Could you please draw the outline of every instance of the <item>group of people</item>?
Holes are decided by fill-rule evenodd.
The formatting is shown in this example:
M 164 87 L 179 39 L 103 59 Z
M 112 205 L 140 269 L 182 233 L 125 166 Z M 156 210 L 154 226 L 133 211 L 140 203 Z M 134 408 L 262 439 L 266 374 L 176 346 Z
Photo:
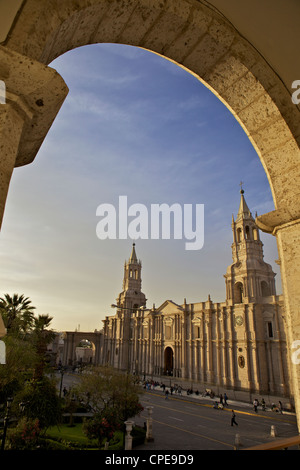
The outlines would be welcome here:
M 259 403 L 258 399 L 255 398 L 253 402 L 253 408 L 256 413 L 258 410 L 258 406 L 261 405 L 263 411 L 267 410 L 266 409 L 266 404 L 264 399 L 263 397 L 260 403 Z M 271 410 L 275 412 L 279 412 L 281 415 L 283 412 L 283 406 L 281 401 L 279 401 L 278 404 L 278 406 L 273 403 L 272 402 L 271 409 Z
M 228 401 L 228 397 L 225 391 L 224 396 L 221 394 L 220 393 L 219 400 L 219 404 L 216 400 L 214 403 L 213 407 L 216 409 L 222 409 L 225 407 L 223 406 L 228 406 L 227 399 Z

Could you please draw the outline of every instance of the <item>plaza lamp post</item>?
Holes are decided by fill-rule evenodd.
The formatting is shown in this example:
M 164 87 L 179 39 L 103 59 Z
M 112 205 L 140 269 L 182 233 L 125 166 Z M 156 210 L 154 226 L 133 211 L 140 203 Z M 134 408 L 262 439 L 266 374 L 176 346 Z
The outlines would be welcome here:
M 63 379 L 64 373 L 64 369 L 63 366 L 60 370 L 61 377 L 60 382 L 60 389 L 59 396 L 61 399 L 62 391 Z
M 7 401 L 6 413 L 4 419 L 3 437 L 2 438 L 1 451 L 3 451 L 5 447 L 5 443 L 7 430 L 9 421 L 9 415 L 11 404 L 13 400 L 12 398 L 8 398 Z

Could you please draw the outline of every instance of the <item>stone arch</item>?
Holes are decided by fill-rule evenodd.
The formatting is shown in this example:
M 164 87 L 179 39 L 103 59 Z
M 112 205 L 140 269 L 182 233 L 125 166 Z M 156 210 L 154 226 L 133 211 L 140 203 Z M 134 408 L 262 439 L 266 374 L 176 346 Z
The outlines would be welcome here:
M 63 337 L 64 341 L 62 364 L 65 367 L 75 367 L 79 363 L 91 363 L 96 364 L 100 363 L 100 358 L 102 350 L 102 333 L 98 332 L 90 333 L 92 332 L 78 332 L 65 332 Z M 82 355 L 78 354 L 77 349 L 79 345 L 83 340 L 89 341 L 92 346 L 92 352 L 91 360 L 86 361 Z M 80 362 L 80 355 L 83 358 Z
M 67 94 L 67 87 L 60 76 L 47 65 L 56 57 L 73 48 L 88 44 L 105 42 L 120 43 L 141 47 L 165 57 L 191 72 L 222 101 L 237 119 L 255 148 L 267 175 L 273 196 L 275 211 L 258 217 L 256 221 L 259 228 L 277 237 L 290 345 L 300 337 L 300 326 L 298 317 L 300 270 L 300 145 L 299 105 L 293 104 L 291 98 L 292 92 L 281 77 L 239 31 L 233 27 L 230 21 L 204 0 L 67 0 L 63 2 L 57 1 L 26 0 L 20 3 L 0 45 L 1 78 L 6 83 L 6 105 L 0 107 L 0 140 L 1 144 L 0 189 L 0 216 L 2 220 L 6 197 L 13 168 L 32 162 Z M 299 409 L 299 424 L 300 420 L 300 371 L 294 363 L 291 367 L 294 384 L 295 401 Z
M 80 339 L 75 348 L 75 352 L 76 360 L 77 364 L 81 364 L 84 365 L 88 364 L 92 364 L 95 362 L 96 346 L 94 342 L 89 339 L 88 339 L 83 336 L 81 340 Z
M 298 181 L 300 164 L 299 144 L 300 140 L 299 122 L 299 109 L 291 102 L 291 93 L 255 49 L 241 37 L 226 19 L 202 2 L 179 1 L 139 0 L 125 1 L 115 0 L 69 1 L 47 8 L 44 2 L 32 1 L 26 2 L 15 26 L 6 43 L 8 48 L 44 64 L 48 64 L 57 57 L 67 51 L 83 45 L 106 42 L 127 44 L 144 48 L 159 54 L 173 61 L 193 74 L 213 92 L 230 110 L 244 129 L 259 155 L 270 184 L 276 209 L 291 204 L 290 211 L 293 207 L 298 211 L 294 198 L 296 194 L 299 202 L 300 196 Z M 294 172 L 291 180 L 284 175 L 290 170 Z M 279 163 L 284 172 L 277 172 Z M 290 195 L 292 189 L 294 197 Z

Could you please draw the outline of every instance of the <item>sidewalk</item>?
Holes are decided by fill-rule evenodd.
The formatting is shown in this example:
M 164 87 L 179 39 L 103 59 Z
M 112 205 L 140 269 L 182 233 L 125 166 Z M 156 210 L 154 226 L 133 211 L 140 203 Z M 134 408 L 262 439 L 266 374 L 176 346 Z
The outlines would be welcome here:
M 259 402 L 258 411 L 260 411 L 276 413 L 276 411 L 272 411 L 271 407 L 273 403 L 278 406 L 280 400 L 283 404 L 283 414 L 295 416 L 295 412 L 291 411 L 289 402 L 285 402 L 283 397 L 268 396 L 266 397 L 253 394 L 253 400 L 257 398 Z M 200 402 L 204 404 L 208 404 L 212 406 L 215 402 L 220 403 L 220 396 L 216 395 L 212 398 L 209 396 L 204 396 L 200 393 L 196 395 L 196 392 L 188 393 L 187 390 L 181 390 L 180 394 L 173 391 L 171 395 L 171 387 L 166 385 L 165 390 L 169 391 L 169 397 L 180 399 L 181 398 L 187 399 L 191 401 Z M 246 408 L 254 411 L 253 403 L 242 399 L 243 397 L 243 392 L 226 391 L 229 398 L 227 400 L 227 408 Z M 146 387 L 146 392 L 151 392 L 159 394 L 164 395 L 164 389 L 159 385 L 152 388 L 150 386 L 149 391 Z M 265 399 L 266 405 L 265 410 L 262 409 L 261 402 L 262 397 Z M 240 395 L 239 399 L 236 398 L 232 399 L 231 397 L 231 393 L 235 395 Z M 223 397 L 225 395 L 222 393 Z

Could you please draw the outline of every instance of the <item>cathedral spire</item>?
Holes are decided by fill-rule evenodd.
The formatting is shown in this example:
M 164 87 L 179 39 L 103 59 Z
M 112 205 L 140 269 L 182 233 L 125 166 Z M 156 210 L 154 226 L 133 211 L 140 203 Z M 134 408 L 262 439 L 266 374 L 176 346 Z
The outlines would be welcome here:
M 244 191 L 242 188 L 240 191 L 241 196 L 240 203 L 240 204 L 237 216 L 237 221 L 242 218 L 252 218 L 252 215 L 250 210 L 246 202 L 244 195 Z
M 129 263 L 136 263 L 138 262 L 135 250 L 135 243 L 133 243 L 131 255 L 129 259 Z

